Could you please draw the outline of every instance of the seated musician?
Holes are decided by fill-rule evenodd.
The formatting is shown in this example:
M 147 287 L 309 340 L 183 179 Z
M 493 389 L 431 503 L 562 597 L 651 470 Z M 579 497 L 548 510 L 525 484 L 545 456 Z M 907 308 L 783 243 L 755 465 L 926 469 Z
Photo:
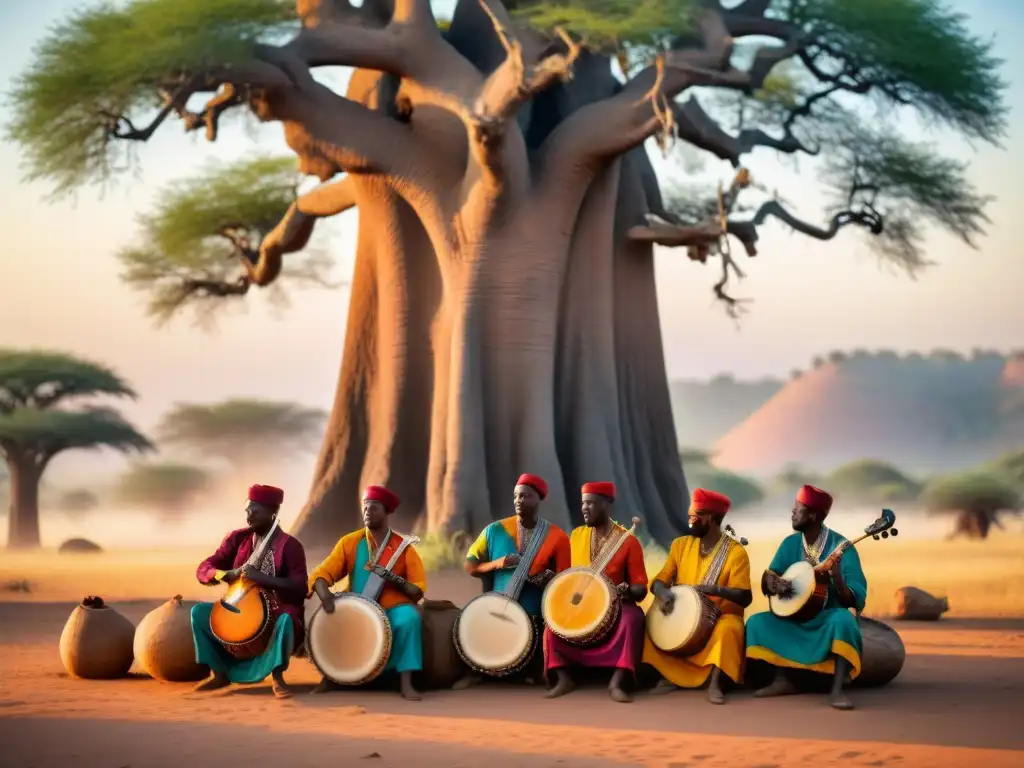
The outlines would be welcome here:
M 213 603 L 200 603 L 192 607 L 191 622 L 197 662 L 210 668 L 213 675 L 196 687 L 196 691 L 213 691 L 234 683 L 247 684 L 258 683 L 271 675 L 273 694 L 279 698 L 286 698 L 292 694 L 282 676 L 293 653 L 304 642 L 303 603 L 306 590 L 307 571 L 304 547 L 297 539 L 277 527 L 257 564 L 248 562 L 272 528 L 283 500 L 283 490 L 271 486 L 255 485 L 249 489 L 246 509 L 247 527 L 229 533 L 214 554 L 199 565 L 196 573 L 198 581 L 204 585 L 231 584 L 242 575 L 271 593 L 280 610 L 267 648 L 261 655 L 243 661 L 229 654 L 212 633 L 210 620 Z
M 422 699 L 412 682 L 413 673 L 422 670 L 422 619 L 415 605 L 423 598 L 426 587 L 426 574 L 421 558 L 412 546 L 407 547 L 391 570 L 385 568 L 403 538 L 389 528 L 389 517 L 401 503 L 396 494 L 381 486 L 369 486 L 364 490 L 362 507 L 364 527 L 341 538 L 331 553 L 309 576 L 310 591 L 318 596 L 326 612 L 333 612 L 335 608 L 330 587 L 343 578 L 349 576 L 348 591 L 358 593 L 363 590 L 371 573 L 376 574 L 386 582 L 378 600 L 391 625 L 393 636 L 391 653 L 384 671 L 398 672 L 401 697 L 411 701 Z M 334 689 L 335 685 L 324 676 L 312 693 L 322 693 Z M 378 547 L 383 547 L 378 556 Z
M 609 688 L 611 699 L 624 703 L 633 700 L 624 687 L 627 677 L 634 686 L 645 628 L 643 611 L 636 605 L 647 596 L 647 578 L 642 548 L 636 536 L 628 535 L 603 572 L 617 588 L 622 605 L 617 625 L 606 638 L 596 646 L 585 648 L 575 646 L 554 635 L 548 627 L 544 631 L 545 672 L 556 679 L 553 687 L 546 694 L 547 699 L 558 697 L 573 691 L 574 683 L 569 670 L 570 666 L 614 669 Z M 626 530 L 612 519 L 611 514 L 616 492 L 615 485 L 610 482 L 595 482 L 582 485 L 582 514 L 585 524 L 573 530 L 570 537 L 571 567 L 587 567 L 600 556 L 604 547 L 613 543 Z
M 662 694 L 680 688 L 698 688 L 708 683 L 708 700 L 714 704 L 725 704 L 722 674 L 738 684 L 743 682 L 744 640 L 743 612 L 752 602 L 749 559 L 744 547 L 722 533 L 722 522 L 731 505 L 730 499 L 722 494 L 699 488 L 694 490 L 689 511 L 690 535 L 677 538 L 672 544 L 665 565 L 655 577 L 651 589 L 656 598 L 649 610 L 672 611 L 676 600 L 670 588 L 675 585 L 689 585 L 707 597 L 722 612 L 704 649 L 686 658 L 664 652 L 655 646 L 645 633 L 643 660 L 656 669 L 662 676 L 651 693 Z
M 849 609 L 862 610 L 866 599 L 867 584 L 856 549 L 835 550 L 846 538 L 824 526 L 824 522 L 832 506 L 832 496 L 820 489 L 805 484 L 798 492 L 792 514 L 792 527 L 796 532 L 784 539 L 763 576 L 761 584 L 764 594 L 786 597 L 793 587 L 779 575 L 795 563 L 804 558 L 828 573 L 829 581 L 827 600 L 824 609 L 811 620 L 800 622 L 765 612 L 751 616 L 747 624 L 747 659 L 764 661 L 775 667 L 774 681 L 754 694 L 760 698 L 796 693 L 797 689 L 785 669 L 800 669 L 833 676 L 830 698 L 831 707 L 842 710 L 853 710 L 853 705 L 842 689 L 848 674 L 851 679 L 860 674 L 862 637 L 856 618 Z
M 540 502 L 548 495 L 547 483 L 537 475 L 523 474 L 519 478 L 514 489 L 514 502 L 515 516 L 495 521 L 483 530 L 467 552 L 465 571 L 472 576 L 483 579 L 491 578 L 493 591 L 502 591 L 508 586 L 522 553 L 526 552 L 539 519 Z M 531 617 L 539 635 L 542 629 L 541 600 L 543 589 L 556 573 L 570 567 L 570 549 L 569 538 L 561 528 L 549 523 L 546 537 L 529 567 L 529 577 L 518 598 L 520 604 Z M 483 677 L 471 671 L 452 686 L 457 691 L 480 683 Z M 534 682 L 533 674 L 527 673 L 526 682 Z

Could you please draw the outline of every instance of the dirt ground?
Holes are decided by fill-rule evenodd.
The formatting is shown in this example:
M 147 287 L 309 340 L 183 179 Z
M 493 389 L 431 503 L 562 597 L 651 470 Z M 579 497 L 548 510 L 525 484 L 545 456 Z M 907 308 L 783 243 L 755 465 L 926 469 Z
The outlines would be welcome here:
M 69 679 L 61 666 L 56 643 L 73 603 L 42 601 L 38 593 L 25 602 L 7 594 L 0 604 L 0 764 L 14 768 L 62 766 L 232 766 L 259 760 L 286 766 L 371 765 L 518 766 L 589 766 L 620 765 L 783 768 L 803 762 L 850 766 L 1014 766 L 1024 764 L 1024 731 L 1018 726 L 1024 703 L 1024 619 L 950 619 L 934 624 L 897 624 L 909 654 L 902 675 L 886 689 L 853 692 L 858 710 L 848 713 L 829 710 L 821 696 L 807 695 L 772 701 L 754 700 L 746 690 L 733 693 L 726 707 L 711 707 L 700 692 L 681 692 L 665 697 L 640 696 L 629 706 L 611 702 L 602 688 L 584 688 L 561 700 L 545 701 L 536 688 L 495 685 L 462 692 L 430 692 L 421 703 L 409 703 L 386 691 L 341 692 L 319 697 L 305 695 L 318 676 L 307 660 L 295 660 L 288 676 L 301 693 L 287 702 L 274 700 L 265 684 L 202 696 L 190 693 L 190 685 L 162 684 L 141 675 L 107 683 Z M 460 604 L 473 593 L 473 585 L 453 575 L 448 585 L 432 580 L 432 598 L 449 597 Z M 161 601 L 115 602 L 114 606 L 135 622 Z

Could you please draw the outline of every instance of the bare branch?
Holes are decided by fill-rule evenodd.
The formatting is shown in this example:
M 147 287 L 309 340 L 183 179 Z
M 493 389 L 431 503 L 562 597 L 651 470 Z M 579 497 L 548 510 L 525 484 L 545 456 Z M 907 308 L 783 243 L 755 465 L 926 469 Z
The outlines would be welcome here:
M 321 186 L 299 197 L 276 226 L 262 240 L 258 253 L 242 260 L 249 281 L 264 288 L 280 275 L 284 255 L 302 250 L 307 244 L 317 220 L 339 214 L 355 206 L 356 200 L 353 180 L 347 177 L 342 180 Z
M 720 225 L 716 222 L 685 226 L 655 222 L 650 222 L 645 225 L 631 227 L 627 235 L 632 241 L 647 242 L 667 247 L 686 247 L 692 249 L 687 256 L 692 260 L 704 263 L 710 254 L 710 246 L 718 243 L 722 236 Z M 757 255 L 756 243 L 759 239 L 755 223 L 748 221 L 736 221 L 730 220 L 727 224 L 727 233 L 737 238 L 744 246 L 748 255 L 752 257 Z
M 778 201 L 773 200 L 765 203 L 760 207 L 751 222 L 755 226 L 760 226 L 770 217 L 775 217 L 800 233 L 819 240 L 825 241 L 833 239 L 843 227 L 852 224 L 867 228 L 874 235 L 882 234 L 883 228 L 883 217 L 869 205 L 860 206 L 857 210 L 842 210 L 833 215 L 827 227 L 822 228 L 801 220 L 789 211 Z

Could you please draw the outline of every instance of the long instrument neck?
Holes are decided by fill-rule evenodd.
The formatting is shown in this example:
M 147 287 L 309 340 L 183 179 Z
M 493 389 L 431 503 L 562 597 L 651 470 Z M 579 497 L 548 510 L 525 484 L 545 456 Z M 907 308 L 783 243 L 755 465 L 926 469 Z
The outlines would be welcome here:
M 605 547 L 598 558 L 592 559 L 590 567 L 591 572 L 598 574 L 602 573 L 615 555 L 626 541 L 628 537 L 635 532 L 636 526 L 635 524 L 628 530 L 622 531 L 612 543 Z M 616 529 L 616 524 L 612 521 L 612 531 Z

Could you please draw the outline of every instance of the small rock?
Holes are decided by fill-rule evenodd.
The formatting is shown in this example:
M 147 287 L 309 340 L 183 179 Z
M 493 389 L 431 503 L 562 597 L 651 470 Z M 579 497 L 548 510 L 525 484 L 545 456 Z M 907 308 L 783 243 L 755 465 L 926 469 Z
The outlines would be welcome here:
M 363 759 L 374 758 L 381 758 L 381 754 L 377 752 L 373 752 L 363 756 Z
M 102 548 L 93 542 L 83 538 L 73 538 L 62 543 L 58 549 L 58 553 L 65 554 L 79 554 L 86 553 L 95 554 L 102 553 Z
M 949 611 L 949 601 L 947 597 L 936 597 L 918 588 L 911 586 L 906 586 L 897 590 L 895 594 L 895 616 L 903 620 L 932 621 L 938 620 L 942 614 Z
M 3 590 L 9 592 L 31 593 L 31 586 L 28 580 L 22 579 L 20 580 L 13 580 L 4 584 Z

